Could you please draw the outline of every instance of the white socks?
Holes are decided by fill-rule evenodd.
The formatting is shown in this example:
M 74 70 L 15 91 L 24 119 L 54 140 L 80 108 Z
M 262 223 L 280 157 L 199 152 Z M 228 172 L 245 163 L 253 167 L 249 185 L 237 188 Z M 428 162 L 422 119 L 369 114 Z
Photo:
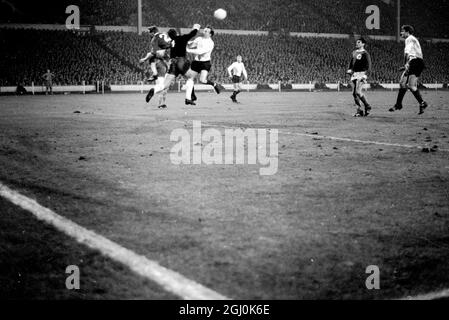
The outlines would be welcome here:
M 165 77 L 158 77 L 157 81 L 156 79 L 156 84 L 154 89 L 155 91 L 155 93 L 159 93 L 164 90 L 164 87 Z
M 194 87 L 194 83 L 193 79 L 188 79 L 186 83 L 186 98 L 187 100 L 191 100 L 192 92 Z

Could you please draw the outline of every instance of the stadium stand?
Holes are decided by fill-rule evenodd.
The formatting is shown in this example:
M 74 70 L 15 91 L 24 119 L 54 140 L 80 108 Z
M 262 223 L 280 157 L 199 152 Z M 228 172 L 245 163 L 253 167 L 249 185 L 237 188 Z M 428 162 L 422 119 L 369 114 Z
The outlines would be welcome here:
M 213 66 L 211 77 L 220 82 L 229 83 L 226 68 L 238 54 L 243 55 L 251 82 L 260 84 L 275 83 L 326 83 L 347 82 L 345 72 L 354 40 L 347 39 L 292 37 L 287 32 L 338 33 L 352 34 L 365 33 L 366 7 L 373 4 L 378 5 L 381 11 L 381 29 L 368 31 L 372 35 L 392 35 L 395 31 L 395 0 L 329 0 L 317 2 L 306 0 L 229 0 L 224 3 L 213 0 L 192 0 L 187 3 L 182 0 L 143 0 L 143 25 L 157 25 L 161 27 L 188 27 L 196 23 L 204 25 L 211 23 L 218 29 L 271 31 L 266 35 L 253 35 L 217 34 L 214 39 L 216 46 L 213 56 Z M 147 34 L 139 35 L 133 33 L 113 32 L 74 33 L 66 31 L 47 31 L 0 29 L 0 85 L 15 85 L 19 83 L 41 83 L 44 71 L 50 69 L 56 74 L 55 84 L 79 84 L 83 81 L 89 85 L 101 80 L 111 84 L 135 84 L 144 80 L 149 65 L 139 65 L 138 60 L 146 54 L 150 40 Z M 418 0 L 406 0 L 402 6 L 402 22 L 414 24 L 423 48 L 427 69 L 422 78 L 423 82 L 449 83 L 448 43 L 431 43 L 426 37 L 449 38 L 449 23 L 444 15 L 449 9 L 449 0 L 435 0 L 431 4 Z M 67 0 L 30 2 L 22 0 L 0 1 L 0 23 L 65 23 L 65 9 L 72 1 Z M 98 2 L 78 0 L 82 25 L 135 25 L 137 21 L 136 0 L 113 0 Z M 369 79 L 373 82 L 397 82 L 399 74 L 398 69 L 402 64 L 403 45 L 392 41 L 369 40 L 367 48 L 373 58 L 373 71 Z M 222 21 L 214 20 L 211 13 L 220 5 L 228 11 L 228 18 Z
M 365 22 L 368 15 L 364 12 L 368 5 L 377 5 L 380 10 L 381 25 L 379 30 L 370 30 L 368 34 L 395 35 L 396 26 L 396 10 L 394 0 L 327 0 L 323 1 L 299 0 L 229 0 L 224 3 L 213 0 L 192 0 L 187 3 L 183 0 L 143 0 L 143 25 L 157 25 L 163 27 L 189 27 L 195 23 L 210 24 L 219 29 L 272 31 L 281 29 L 294 32 L 349 33 L 366 33 Z M 445 16 L 449 9 L 449 0 L 437 0 L 429 2 L 420 0 L 403 0 L 401 8 L 402 23 L 413 24 L 421 37 L 432 37 L 449 38 L 449 23 Z M 31 2 L 22 0 L 10 0 L 14 5 L 14 9 L 2 1 L 0 13 L 0 22 L 43 23 L 65 23 L 65 8 L 74 1 L 67 0 Z M 81 23 L 85 25 L 137 25 L 136 0 L 119 0 L 97 1 L 79 0 L 75 2 L 81 9 Z M 224 7 L 228 12 L 228 18 L 222 21 L 212 19 L 212 12 L 219 7 Z
M 15 85 L 19 82 L 34 83 L 42 83 L 42 74 L 49 68 L 57 75 L 54 82 L 58 84 L 79 84 L 84 81 L 88 84 L 103 81 L 113 84 L 136 84 L 143 80 L 148 65 L 143 68 L 137 61 L 146 54 L 150 39 L 146 33 L 141 36 L 134 33 L 114 32 L 99 32 L 91 34 L 82 34 L 65 31 L 21 30 L 0 29 L 0 38 L 2 49 L 0 55 L 0 84 L 5 85 Z M 345 75 L 354 40 L 344 39 L 291 37 L 287 35 L 241 35 L 217 34 L 215 38 L 216 48 L 213 55 L 213 67 L 211 76 L 220 82 L 229 83 L 225 68 L 232 63 L 238 54 L 243 55 L 251 82 L 261 84 L 282 82 L 293 83 L 332 83 L 348 81 Z M 373 71 L 369 79 L 373 82 L 397 82 L 399 74 L 398 69 L 402 64 L 403 44 L 392 41 L 370 40 L 367 47 L 373 58 Z M 424 73 L 422 81 L 432 83 L 436 82 L 449 83 L 448 43 L 434 43 L 422 42 L 428 70 Z
M 11 30 L 0 29 L 0 40 L 2 49 L 0 55 L 0 85 L 15 85 L 20 82 L 28 84 L 32 82 L 39 84 L 43 82 L 42 75 L 49 68 L 55 75 L 54 83 L 63 85 L 68 84 L 81 84 L 84 80 L 87 84 L 102 80 L 113 81 L 134 81 L 136 74 L 118 59 L 106 51 L 88 36 L 80 34 L 63 31 Z

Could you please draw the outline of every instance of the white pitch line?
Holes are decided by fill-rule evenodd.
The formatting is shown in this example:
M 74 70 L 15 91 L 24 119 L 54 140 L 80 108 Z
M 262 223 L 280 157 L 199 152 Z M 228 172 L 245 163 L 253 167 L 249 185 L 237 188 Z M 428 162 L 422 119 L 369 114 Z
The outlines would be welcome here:
M 336 141 L 340 141 L 371 145 L 378 145 L 392 147 L 398 147 L 412 149 L 423 149 L 423 146 L 416 145 L 412 145 L 393 143 L 373 141 L 368 141 L 356 139 L 336 137 L 331 136 L 317 135 L 305 133 L 299 133 L 293 132 L 283 131 L 279 129 L 280 134 L 301 136 L 313 138 L 332 140 Z M 202 122 L 202 127 L 213 127 L 217 126 L 229 129 L 234 129 L 241 126 L 233 126 L 219 125 L 209 124 Z M 182 121 L 176 120 L 165 120 L 168 121 L 177 123 L 188 124 Z M 449 152 L 449 149 L 437 149 L 437 151 L 444 152 Z
M 397 147 L 413 149 L 420 149 L 424 148 L 423 146 L 402 144 L 383 142 L 373 141 L 369 141 L 354 139 L 337 137 L 329 136 L 318 135 L 308 134 L 298 133 L 286 132 L 282 132 L 287 135 L 292 135 L 305 136 L 307 137 L 323 139 L 339 141 L 350 142 L 362 144 L 368 144 L 386 146 L 393 147 Z M 449 152 L 449 149 L 438 149 L 438 151 L 447 152 Z
M 424 294 L 416 296 L 408 296 L 398 300 L 433 300 L 440 299 L 449 298 L 449 289 L 446 289 L 441 291 L 427 294 Z
M 158 284 L 168 291 L 186 300 L 228 300 L 230 299 L 189 279 L 177 273 L 161 266 L 156 262 L 150 260 L 127 249 L 92 231 L 88 230 L 40 205 L 35 201 L 30 199 L 7 187 L 0 182 L 0 195 L 14 204 L 30 212 L 39 220 L 46 222 L 65 234 L 74 238 L 80 243 L 100 252 L 104 255 L 127 266 L 136 273 Z M 449 298 L 449 289 L 438 292 L 405 297 L 398 300 L 432 300 L 445 298 Z
M 230 299 L 187 278 L 176 272 L 168 269 L 149 259 L 117 244 L 108 239 L 82 227 L 68 219 L 61 216 L 55 213 L 51 210 L 40 205 L 35 201 L 20 194 L 4 185 L 0 181 L 0 195 L 14 204 L 32 213 L 36 218 L 49 224 L 65 234 L 75 239 L 79 242 L 95 250 L 99 251 L 104 255 L 127 266 L 136 273 L 158 284 L 167 291 L 185 300 L 228 300 Z

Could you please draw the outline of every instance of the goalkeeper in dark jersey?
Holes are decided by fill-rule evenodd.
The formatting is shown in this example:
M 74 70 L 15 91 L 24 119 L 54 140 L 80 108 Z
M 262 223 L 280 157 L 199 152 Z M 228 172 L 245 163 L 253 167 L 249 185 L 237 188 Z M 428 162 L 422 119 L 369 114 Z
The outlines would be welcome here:
M 147 95 L 146 99 L 147 103 L 151 100 L 155 93 L 160 93 L 164 91 L 164 90 L 168 90 L 172 82 L 180 75 L 184 75 L 189 70 L 191 62 L 186 58 L 187 54 L 186 50 L 188 42 L 192 40 L 197 35 L 199 30 L 201 26 L 199 24 L 195 24 L 191 32 L 187 34 L 183 35 L 178 35 L 176 29 L 171 29 L 168 31 L 168 35 L 172 41 L 172 47 L 170 51 L 170 65 L 169 70 L 165 78 L 164 83 L 160 83 L 155 86 L 155 88 L 151 89 Z M 196 97 L 194 93 L 192 93 L 192 100 L 196 100 Z

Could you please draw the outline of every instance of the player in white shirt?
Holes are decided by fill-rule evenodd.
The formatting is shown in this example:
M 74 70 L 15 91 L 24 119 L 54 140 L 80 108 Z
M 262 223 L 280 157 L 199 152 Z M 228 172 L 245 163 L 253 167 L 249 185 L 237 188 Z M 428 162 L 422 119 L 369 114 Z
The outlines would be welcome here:
M 237 103 L 237 98 L 236 100 L 237 95 L 241 92 L 242 88 L 241 84 L 242 80 L 247 80 L 248 78 L 247 72 L 245 68 L 244 64 L 242 61 L 242 56 L 238 55 L 240 56 L 237 56 L 237 61 L 235 62 L 230 66 L 227 69 L 230 79 L 231 77 L 234 84 L 234 90 L 233 94 L 231 98 L 234 103 Z
M 405 48 L 404 52 L 405 62 L 405 67 L 401 68 L 404 72 L 402 75 L 400 83 L 400 88 L 395 106 L 389 109 L 390 113 L 402 109 L 402 101 L 408 89 L 410 90 L 420 104 L 419 109 L 419 114 L 423 114 L 428 105 L 423 99 L 418 88 L 418 79 L 425 68 L 421 46 L 417 38 L 413 36 L 414 32 L 414 28 L 408 24 L 401 27 L 401 37 L 405 39 Z
M 208 80 L 208 75 L 211 69 L 211 57 L 214 47 L 214 43 L 212 39 L 215 31 L 210 27 L 206 27 L 203 32 L 203 36 L 195 39 L 187 48 L 187 53 L 195 55 L 195 57 L 186 75 L 188 79 L 186 83 L 186 96 L 185 105 L 196 105 L 194 101 L 192 101 L 192 93 L 194 86 L 194 80 L 199 74 L 199 82 L 213 86 L 217 94 L 220 94 L 221 90 L 221 85 Z

